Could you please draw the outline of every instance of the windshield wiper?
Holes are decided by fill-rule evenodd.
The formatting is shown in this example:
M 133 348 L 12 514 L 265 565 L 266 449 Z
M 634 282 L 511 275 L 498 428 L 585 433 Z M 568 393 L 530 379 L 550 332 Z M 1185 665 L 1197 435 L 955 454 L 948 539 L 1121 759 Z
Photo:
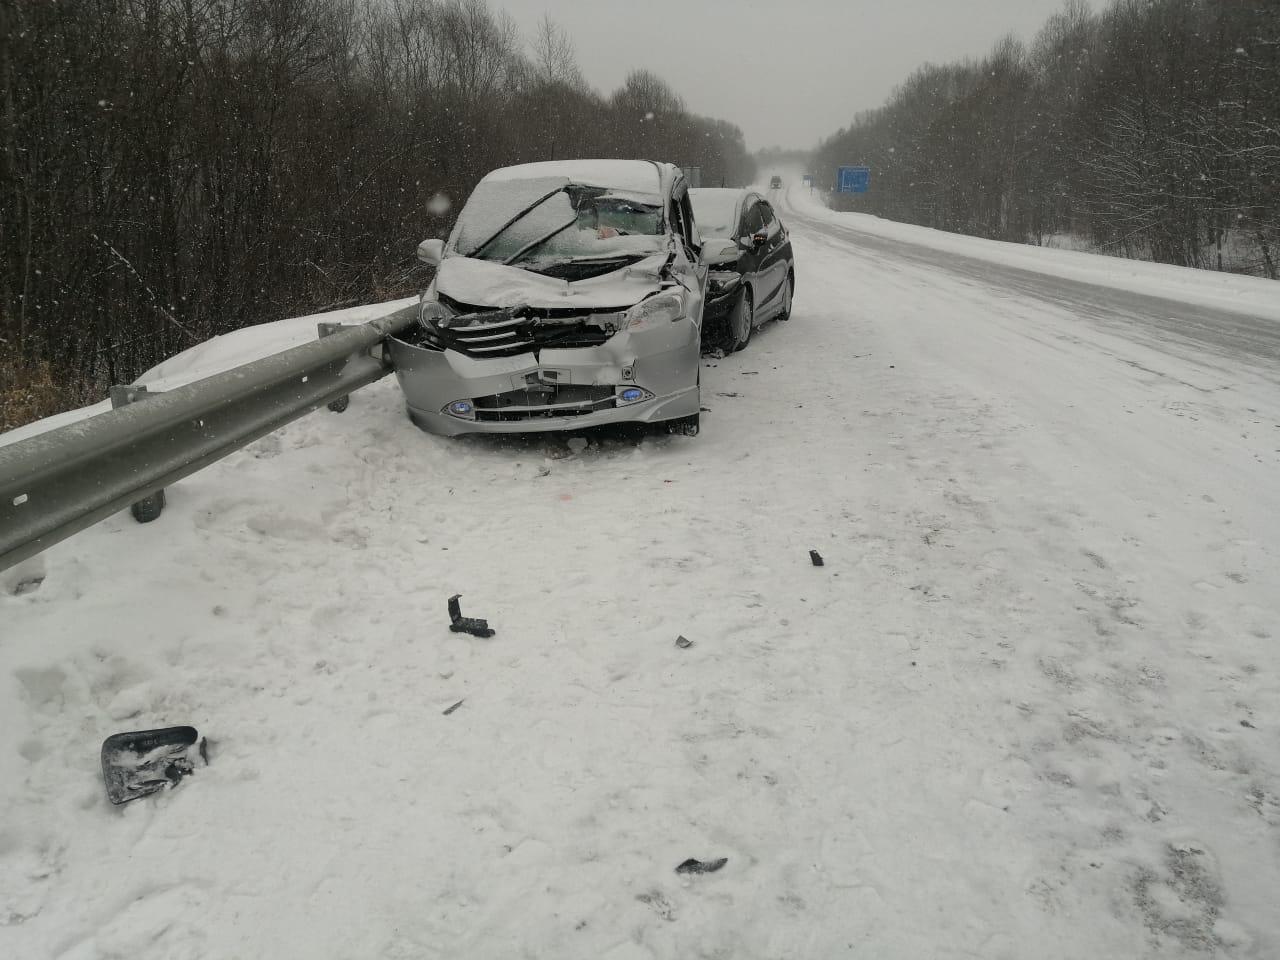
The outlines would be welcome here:
M 542 196 L 532 203 L 521 209 L 490 236 L 464 256 L 476 258 L 512 225 L 555 195 L 566 190 L 567 185 L 561 185 Z
M 503 261 L 504 265 L 511 265 L 523 258 L 527 253 L 557 236 L 577 223 L 576 213 L 574 218 L 543 236 L 527 244 L 510 257 Z

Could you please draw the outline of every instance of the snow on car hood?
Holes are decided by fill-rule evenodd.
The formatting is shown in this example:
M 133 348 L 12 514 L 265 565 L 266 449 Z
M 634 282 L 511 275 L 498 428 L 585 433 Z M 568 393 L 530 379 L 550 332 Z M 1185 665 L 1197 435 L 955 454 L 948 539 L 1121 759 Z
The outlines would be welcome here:
M 447 256 L 440 264 L 435 281 L 437 292 L 461 303 L 479 307 L 507 307 L 521 305 L 542 309 L 578 308 L 583 309 L 628 308 L 660 288 L 660 273 L 668 254 L 660 253 L 602 276 L 572 282 L 537 274 L 517 267 L 461 256 Z

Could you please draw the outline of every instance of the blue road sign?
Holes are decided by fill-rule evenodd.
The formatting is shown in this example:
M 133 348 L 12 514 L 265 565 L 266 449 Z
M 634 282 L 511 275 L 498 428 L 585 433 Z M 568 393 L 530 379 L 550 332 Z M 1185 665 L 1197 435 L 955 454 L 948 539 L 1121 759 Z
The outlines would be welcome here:
M 869 191 L 870 169 L 865 166 L 843 166 L 838 168 L 837 179 L 837 193 L 865 193 Z

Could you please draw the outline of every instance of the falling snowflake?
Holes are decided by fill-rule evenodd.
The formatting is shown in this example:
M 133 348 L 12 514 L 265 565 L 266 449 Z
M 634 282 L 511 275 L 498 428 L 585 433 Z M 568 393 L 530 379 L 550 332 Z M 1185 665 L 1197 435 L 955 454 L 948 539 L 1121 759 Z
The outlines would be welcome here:
M 450 210 L 452 205 L 450 198 L 442 193 L 436 193 L 430 200 L 427 205 L 427 209 L 430 214 L 434 216 L 441 217 L 445 216 Z

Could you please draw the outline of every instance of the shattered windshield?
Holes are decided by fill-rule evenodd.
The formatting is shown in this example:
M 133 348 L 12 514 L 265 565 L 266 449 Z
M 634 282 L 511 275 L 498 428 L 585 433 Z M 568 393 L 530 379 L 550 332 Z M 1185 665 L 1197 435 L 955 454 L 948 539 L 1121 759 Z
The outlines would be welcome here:
M 691 190 L 690 195 L 699 232 L 704 237 L 727 238 L 732 237 L 737 224 L 737 208 L 740 192 L 730 190 Z
M 449 247 L 461 255 L 501 263 L 533 263 L 643 256 L 661 250 L 663 245 L 663 208 L 661 196 L 572 183 L 558 178 L 485 181 L 478 186 L 460 216 Z

